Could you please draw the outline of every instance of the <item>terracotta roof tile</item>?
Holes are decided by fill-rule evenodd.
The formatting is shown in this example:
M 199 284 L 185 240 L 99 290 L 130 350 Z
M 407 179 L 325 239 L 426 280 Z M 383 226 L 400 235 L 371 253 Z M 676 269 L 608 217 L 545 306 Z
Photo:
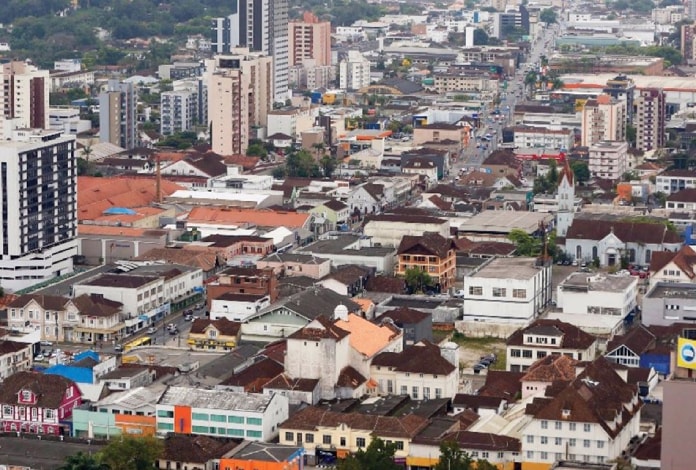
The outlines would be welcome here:
M 312 392 L 315 390 L 319 382 L 319 379 L 297 378 L 292 378 L 284 374 L 280 374 L 266 383 L 264 389 Z
M 307 223 L 311 216 L 308 214 L 293 212 L 281 212 L 263 209 L 257 210 L 236 208 L 232 209 L 207 207 L 194 207 L 187 217 L 188 224 L 193 225 L 197 223 L 216 223 L 226 225 L 254 225 L 264 227 L 278 227 L 283 226 L 289 228 L 303 228 Z
M 626 222 L 591 219 L 580 219 L 576 218 L 573 222 L 566 235 L 566 240 L 575 239 L 593 240 L 597 241 L 601 240 L 613 232 L 615 236 L 625 243 L 632 242 L 646 244 L 681 243 L 681 239 L 677 233 L 669 231 L 664 225 L 657 223 Z
M 655 460 L 659 462 L 661 459 L 662 435 L 662 429 L 660 426 L 653 437 L 649 437 L 641 444 L 640 444 L 633 455 L 634 459 L 645 461 L 648 460 Z
M 122 310 L 123 304 L 119 302 L 113 301 L 105 298 L 101 295 L 97 294 L 83 294 L 72 299 L 73 304 L 77 307 L 81 314 L 98 317 L 110 317 L 118 313 Z
M 428 341 L 423 341 L 413 345 L 409 346 L 401 352 L 384 352 L 375 357 L 372 362 L 372 366 L 384 367 L 388 367 L 400 372 L 417 373 L 441 375 L 448 375 L 455 370 L 455 366 L 445 359 L 441 354 L 439 347 Z
M 19 392 L 22 390 L 31 390 L 35 395 L 37 400 L 34 406 L 42 408 L 56 409 L 60 406 L 68 388 L 75 384 L 72 381 L 59 375 L 22 371 L 9 376 L 0 385 L 0 403 L 4 404 L 15 405 L 19 404 Z
M 243 387 L 245 392 L 256 393 L 262 393 L 264 386 L 273 379 L 284 372 L 284 368 L 283 364 L 269 358 L 264 358 L 255 362 L 250 366 L 234 374 L 230 377 L 219 384 L 221 385 Z
M 162 248 L 153 248 L 144 254 L 134 258 L 137 260 L 163 260 L 172 264 L 178 264 L 202 269 L 205 272 L 213 270 L 216 266 L 224 264 L 224 260 L 220 259 L 220 256 L 214 252 L 208 251 L 202 251 L 184 248 L 183 249 L 164 247 Z
M 624 346 L 637 355 L 641 355 L 654 347 L 656 342 L 656 336 L 652 333 L 643 325 L 639 325 L 622 335 L 616 335 L 607 345 L 607 352 L 609 353 L 615 350 L 621 346 Z
M 160 237 L 166 234 L 165 230 L 141 228 L 125 227 L 112 226 L 96 225 L 78 224 L 78 235 L 83 236 L 91 235 L 102 236 L 113 236 L 132 237 L 136 238 L 149 236 Z
M 689 245 L 683 245 L 676 253 L 668 251 L 656 252 L 652 253 L 651 261 L 649 269 L 651 273 L 655 273 L 659 271 L 671 262 L 678 266 L 691 280 L 696 276 L 696 272 L 694 268 L 696 265 L 696 252 Z
M 209 327 L 214 327 L 221 335 L 228 336 L 236 336 L 239 334 L 241 327 L 241 323 L 232 321 L 225 318 L 221 318 L 216 320 L 212 320 L 204 318 L 194 319 L 191 325 L 190 333 L 195 334 L 204 334 Z
M 511 372 L 505 371 L 489 370 L 486 377 L 484 386 L 478 390 L 478 394 L 488 396 L 506 397 L 512 400 L 521 393 L 521 379 L 524 374 L 523 372 Z
M 336 386 L 345 388 L 356 389 L 367 381 L 367 379 L 355 369 L 351 366 L 345 366 L 341 371 L 337 379 Z
M 506 451 L 517 452 L 521 452 L 521 445 L 520 440 L 509 436 L 487 433 L 464 431 L 458 431 L 443 436 L 442 442 L 454 442 L 458 443 L 460 448 L 464 450 L 475 450 L 493 452 L 501 452 Z
M 402 278 L 383 276 L 375 276 L 369 278 L 365 287 L 367 291 L 400 294 L 404 294 L 407 290 L 405 280 Z
M 539 360 L 532 364 L 520 381 L 533 382 L 546 382 L 563 381 L 568 382 L 574 379 L 576 375 L 575 367 L 577 362 L 563 354 L 551 354 Z
M 66 305 L 71 300 L 61 296 L 54 296 L 38 294 L 26 294 L 18 297 L 7 306 L 10 308 L 23 308 L 32 301 L 34 301 L 40 305 L 43 309 L 47 310 L 60 311 L 64 310 Z
M 313 340 L 315 341 L 321 339 L 334 339 L 335 341 L 339 341 L 349 335 L 349 332 L 338 327 L 329 318 L 322 316 L 318 316 L 304 327 L 295 332 L 288 337 L 288 339 Z
M 390 325 L 377 325 L 355 314 L 349 313 L 347 321 L 341 320 L 336 320 L 334 325 L 342 330 L 349 332 L 350 335 L 349 340 L 351 346 L 358 352 L 366 357 L 371 357 L 387 346 L 396 338 L 402 335 L 400 330 Z
M 403 328 L 403 325 L 410 324 L 416 324 L 433 317 L 430 313 L 425 312 L 407 307 L 401 307 L 383 312 L 375 321 L 381 322 L 388 318 L 392 320 L 398 326 Z
M 442 258 L 446 258 L 450 250 L 456 249 L 453 239 L 442 237 L 444 236 L 434 233 L 427 233 L 421 236 L 404 235 L 401 241 L 397 252 L 399 255 L 404 254 L 433 255 Z
M 163 441 L 164 445 L 163 455 L 160 458 L 167 461 L 182 462 L 188 463 L 205 464 L 212 459 L 220 458 L 240 444 L 242 440 L 223 439 L 200 435 L 169 434 Z
M 518 330 L 509 337 L 506 343 L 509 346 L 523 346 L 523 337 L 525 333 L 532 333 L 542 335 L 563 337 L 558 345 L 559 348 L 572 349 L 585 349 L 589 347 L 596 341 L 595 337 L 585 332 L 572 324 L 563 322 L 559 320 L 538 319 L 527 327 Z

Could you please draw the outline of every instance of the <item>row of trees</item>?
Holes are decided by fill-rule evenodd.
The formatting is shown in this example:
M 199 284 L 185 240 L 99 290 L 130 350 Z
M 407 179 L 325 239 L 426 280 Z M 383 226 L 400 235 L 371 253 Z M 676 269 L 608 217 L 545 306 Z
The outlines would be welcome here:
M 533 188 L 534 194 L 549 194 L 555 192 L 556 189 L 559 183 L 559 173 L 557 164 L 555 160 L 549 160 L 549 169 L 545 175 L 535 178 Z M 570 167 L 574 174 L 575 180 L 579 183 L 583 183 L 589 180 L 590 176 L 589 168 L 587 162 L 581 161 L 575 161 L 570 163 Z

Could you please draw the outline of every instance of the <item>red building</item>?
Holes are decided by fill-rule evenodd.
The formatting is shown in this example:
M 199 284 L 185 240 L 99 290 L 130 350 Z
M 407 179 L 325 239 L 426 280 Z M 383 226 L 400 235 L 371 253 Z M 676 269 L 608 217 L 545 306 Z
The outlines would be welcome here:
M 18 372 L 4 380 L 0 386 L 0 402 L 1 416 L 0 421 L 3 432 L 21 432 L 41 434 L 64 435 L 70 435 L 70 424 L 67 420 L 71 417 L 73 409 L 81 404 L 81 393 L 77 385 L 70 380 L 58 375 L 43 374 L 31 372 Z

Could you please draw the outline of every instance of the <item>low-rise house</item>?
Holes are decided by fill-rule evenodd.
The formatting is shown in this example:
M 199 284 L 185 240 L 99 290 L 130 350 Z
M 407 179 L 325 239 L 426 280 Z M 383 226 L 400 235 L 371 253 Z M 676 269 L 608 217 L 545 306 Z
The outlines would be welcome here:
M 608 343 L 605 356 L 609 360 L 618 364 L 629 367 L 637 367 L 649 365 L 644 362 L 641 358 L 656 347 L 657 338 L 649 329 L 642 325 L 638 325 L 625 334 L 616 336 L 613 340 Z
M 119 302 L 104 298 L 102 294 L 93 293 L 89 295 L 85 294 L 75 297 L 72 301 L 73 305 L 79 310 L 79 321 L 73 329 L 73 341 L 78 342 L 91 344 L 114 341 L 119 338 L 125 327 L 122 310 L 123 305 Z
M 507 408 L 508 402 L 506 398 L 491 396 L 466 394 L 458 393 L 453 397 L 452 402 L 453 410 L 454 414 L 458 414 L 466 410 L 472 411 L 481 417 L 492 415 L 501 415 Z
M 397 275 L 405 276 L 410 269 L 418 269 L 428 274 L 433 282 L 436 291 L 444 292 L 454 285 L 456 270 L 456 245 L 452 239 L 435 233 L 428 233 L 421 236 L 415 236 L 407 235 L 402 238 L 397 251 L 398 259 Z
M 665 208 L 668 209 L 680 211 L 696 211 L 696 188 L 690 188 L 678 191 L 667 196 L 665 203 Z
M 22 342 L 7 340 L 2 340 L 0 343 L 0 382 L 15 373 L 29 370 L 33 364 L 32 344 Z
M 163 441 L 163 451 L 156 461 L 155 468 L 162 470 L 179 469 L 190 470 L 207 468 L 210 461 L 223 458 L 241 444 L 242 440 L 198 435 L 188 435 L 170 434 Z M 236 469 L 239 467 L 224 467 L 217 468 L 232 468 Z
M 0 385 L 0 408 L 2 412 L 1 424 L 3 432 L 16 432 L 55 435 L 70 434 L 70 420 L 73 409 L 81 404 L 81 392 L 75 383 L 61 376 L 44 374 L 33 372 L 23 371 L 14 374 L 6 378 Z
M 660 251 L 653 253 L 649 267 L 650 279 L 650 287 L 652 288 L 659 283 L 670 284 L 670 283 L 691 284 L 696 284 L 696 251 L 688 245 L 684 245 L 677 251 Z
M 343 305 L 352 313 L 361 313 L 361 307 L 347 297 L 325 288 L 318 286 L 313 286 L 277 302 L 262 310 L 245 321 L 242 326 L 242 338 L 251 341 L 271 341 L 289 336 L 322 315 L 331 314 L 339 305 Z
M 597 339 L 573 325 L 556 320 L 537 319 L 527 327 L 518 330 L 509 337 L 506 343 L 506 367 L 508 371 L 517 372 L 526 371 L 538 360 L 552 354 L 565 354 L 578 361 L 589 360 L 596 356 L 597 348 Z
M 378 383 L 377 393 L 387 395 L 408 395 L 414 400 L 424 400 L 446 398 L 450 398 L 457 394 L 459 383 L 458 348 L 450 348 L 449 344 L 440 347 L 427 341 L 421 341 L 404 349 L 400 352 L 385 352 L 378 355 L 373 359 L 370 369 L 370 378 Z
M 256 266 L 260 269 L 272 268 L 278 275 L 287 276 L 307 276 L 316 279 L 321 279 L 330 273 L 331 263 L 328 259 L 319 258 L 309 254 L 291 253 L 275 253 L 257 261 Z
M 391 274 L 394 269 L 396 249 L 382 246 L 377 246 L 371 239 L 353 234 L 343 234 L 322 239 L 303 247 L 298 248 L 295 252 L 314 256 L 320 258 L 330 260 L 332 267 L 337 267 L 345 265 L 356 265 L 371 268 L 378 273 Z
M 377 214 L 382 212 L 394 200 L 393 190 L 391 191 L 383 184 L 366 183 L 354 188 L 348 196 L 345 202 L 350 208 L 351 214 L 355 213 L 359 215 Z
M 660 251 L 676 251 L 682 246 L 682 241 L 678 234 L 669 230 L 662 224 L 614 221 L 591 218 L 579 218 L 576 215 L 566 235 L 564 243 L 564 250 L 573 258 L 580 261 L 592 262 L 598 259 L 600 266 L 614 266 L 620 264 L 621 258 L 626 258 L 629 263 L 638 264 L 650 264 L 653 253 Z
M 692 170 L 678 169 L 673 170 L 667 170 L 656 176 L 655 190 L 663 193 L 668 196 L 674 193 L 687 189 L 692 189 L 696 188 L 696 172 Z
M 329 222 L 330 230 L 335 230 L 350 223 L 351 210 L 347 204 L 335 199 L 331 199 L 314 207 L 310 211 L 314 216 L 318 218 L 320 217 L 325 219 Z
M 40 331 L 41 340 L 54 341 L 71 341 L 73 337 L 73 329 L 79 322 L 79 313 L 77 307 L 67 298 L 60 296 L 54 296 L 38 294 L 26 294 L 16 298 L 7 306 L 8 316 L 8 329 L 18 331 Z
M 522 396 L 523 400 L 531 396 L 543 395 L 548 387 L 559 381 L 564 382 L 570 382 L 575 378 L 577 361 L 564 354 L 557 354 L 553 353 L 538 360 L 531 365 L 520 379 Z
M 363 292 L 367 281 L 372 273 L 372 270 L 364 267 L 353 265 L 343 265 L 336 269 L 326 277 L 319 281 L 318 284 L 339 294 L 351 297 L 355 297 Z
M 278 425 L 288 419 L 288 399 L 278 394 L 266 395 L 234 392 L 223 390 L 206 390 L 190 387 L 168 387 L 156 405 L 157 417 L 157 433 L 161 435 L 169 433 L 217 436 L 224 436 L 232 438 L 242 438 L 254 441 L 269 441 L 278 435 Z
M 403 330 L 403 346 L 404 348 L 422 341 L 427 341 L 432 342 L 432 314 L 407 307 L 401 307 L 385 311 L 378 316 L 374 321 L 378 323 L 382 323 L 386 321 L 390 321 Z
M 123 391 L 147 386 L 153 383 L 155 379 L 156 373 L 148 368 L 144 366 L 142 367 L 136 367 L 118 368 L 99 377 L 99 383 L 104 385 L 108 390 L 115 391 Z
M 303 442 L 309 466 L 327 462 L 322 456 L 331 456 L 331 463 L 361 449 L 365 450 L 375 436 L 396 446 L 395 459 L 406 459 L 409 454 L 411 441 L 427 424 L 427 419 L 413 414 L 401 417 L 383 416 L 355 413 L 341 413 L 311 406 L 296 413 L 288 420 L 280 425 L 280 443 L 286 445 L 296 445 Z
M 481 166 L 488 169 L 493 174 L 498 176 L 505 175 L 503 176 L 509 175 L 519 177 L 521 172 L 522 166 L 521 161 L 517 159 L 513 151 L 506 149 L 500 149 L 492 152 L 483 162 Z
M 469 273 L 464 278 L 464 320 L 468 321 L 506 324 L 527 325 L 550 303 L 552 295 L 551 276 L 551 264 L 539 262 L 537 258 L 492 258 Z
M 424 178 L 426 187 L 434 186 L 438 180 L 438 169 L 434 161 L 423 158 L 414 158 L 404 163 L 401 169 L 402 173 L 419 175 Z
M 235 348 L 238 344 L 241 332 L 241 323 L 235 321 L 231 321 L 223 317 L 224 318 L 212 319 L 202 318 L 193 320 L 187 342 L 194 350 L 217 351 L 229 351 Z
M 549 468 L 555 462 L 561 460 L 572 460 L 597 464 L 607 463 L 621 457 L 633 437 L 639 434 L 640 426 L 640 411 L 643 403 L 635 386 L 625 382 L 605 359 L 599 358 L 586 365 L 583 371 L 571 382 L 561 386 L 547 388 L 545 396 L 536 398 L 526 406 L 525 414 L 529 420 L 521 431 L 522 454 L 525 464 L 532 464 L 536 468 Z
M 101 387 L 99 384 L 99 378 L 104 375 L 116 369 L 117 365 L 115 355 L 100 355 L 92 350 L 88 350 L 68 356 L 64 354 L 62 358 L 70 357 L 66 364 L 61 361 L 47 368 L 42 372 L 45 374 L 53 374 L 62 376 L 78 384 L 81 388 L 85 400 L 95 398 L 87 393 L 90 391 L 97 393 L 101 392 Z M 99 385 L 96 387 L 91 386 L 95 384 Z
M 272 303 L 278 298 L 278 276 L 271 268 L 261 269 L 250 267 L 235 267 L 226 268 L 206 283 L 206 296 L 209 310 L 211 299 L 215 298 L 225 293 L 257 295 L 262 296 L 268 296 Z

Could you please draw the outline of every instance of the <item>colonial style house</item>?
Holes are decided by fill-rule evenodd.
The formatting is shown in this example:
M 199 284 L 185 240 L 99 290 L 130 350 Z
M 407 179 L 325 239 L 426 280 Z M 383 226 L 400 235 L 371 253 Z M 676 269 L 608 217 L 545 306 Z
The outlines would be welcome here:
M 113 340 L 117 340 L 125 326 L 123 320 L 122 303 L 104 298 L 101 294 L 84 294 L 72 299 L 72 304 L 79 310 L 79 322 L 74 328 L 74 337 L 73 341 L 93 344 L 99 342 L 109 342 Z
M 214 320 L 202 318 L 194 320 L 191 326 L 187 343 L 194 349 L 198 350 L 213 351 L 229 351 L 235 348 L 238 343 L 241 331 L 241 323 L 222 318 Z
M 649 266 L 650 278 L 650 288 L 654 287 L 658 282 L 667 283 L 673 283 L 696 284 L 696 251 L 688 245 L 684 245 L 677 251 L 662 251 L 654 252 Z
M 8 326 L 10 330 L 26 332 L 41 331 L 41 340 L 54 341 L 74 341 L 74 327 L 79 324 L 79 310 L 70 299 L 60 296 L 55 296 L 36 294 L 26 294 L 18 297 L 8 305 Z
M 677 251 L 683 245 L 678 233 L 670 231 L 664 224 L 601 220 L 575 217 L 564 240 L 558 242 L 570 256 L 579 261 L 591 262 L 598 259 L 600 266 L 614 266 L 620 264 L 623 257 L 630 263 L 650 265 L 653 253 L 661 251 Z
M 3 432 L 19 432 L 54 435 L 70 435 L 70 425 L 68 421 L 71 417 L 73 409 L 81 404 L 81 392 L 75 383 L 61 376 L 24 371 L 16 373 L 5 379 L 0 386 L 0 404 L 2 411 L 1 423 Z
M 7 340 L 5 341 L 0 341 L 0 382 L 16 372 L 28 370 L 32 365 L 32 344 Z
M 397 275 L 405 276 L 408 270 L 415 269 L 421 270 L 429 275 L 437 291 L 444 292 L 454 285 L 456 270 L 456 252 L 457 248 L 453 240 L 436 233 L 427 233 L 421 236 L 406 235 L 402 239 L 397 252 L 398 256 L 398 264 Z

